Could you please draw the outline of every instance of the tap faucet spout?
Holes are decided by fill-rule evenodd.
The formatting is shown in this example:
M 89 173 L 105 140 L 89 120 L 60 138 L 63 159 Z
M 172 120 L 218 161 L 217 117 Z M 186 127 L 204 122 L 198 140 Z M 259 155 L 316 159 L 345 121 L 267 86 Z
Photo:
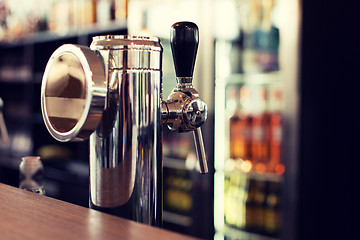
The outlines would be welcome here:
M 191 22 L 179 22 L 172 25 L 170 40 L 175 68 L 177 84 L 173 91 L 169 96 L 167 100 L 163 101 L 162 108 L 163 124 L 167 124 L 170 130 L 177 132 L 184 132 L 193 131 L 194 137 L 195 145 L 199 161 L 201 173 L 207 173 L 208 169 L 204 145 L 200 126 L 204 124 L 207 118 L 207 106 L 205 102 L 201 100 L 197 91 L 192 85 L 193 79 L 193 74 L 196 56 L 199 40 L 199 31 L 197 25 Z

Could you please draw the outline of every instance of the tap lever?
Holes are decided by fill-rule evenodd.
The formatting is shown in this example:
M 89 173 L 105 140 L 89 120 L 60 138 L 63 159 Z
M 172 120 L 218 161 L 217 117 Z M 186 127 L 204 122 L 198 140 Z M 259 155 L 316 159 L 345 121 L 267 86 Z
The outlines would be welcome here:
M 197 25 L 192 22 L 177 22 L 171 26 L 170 41 L 177 80 L 177 86 L 170 95 L 163 105 L 163 116 L 167 118 L 163 121 L 172 131 L 182 132 L 193 131 L 194 140 L 200 166 L 200 171 L 204 174 L 208 172 L 208 168 L 203 140 L 200 126 L 206 121 L 207 115 L 207 105 L 199 97 L 198 93 L 192 84 L 194 67 L 199 41 L 199 31 Z
M 196 151 L 198 156 L 200 168 L 200 172 L 205 175 L 208 171 L 208 167 L 207 163 L 205 150 L 202 135 L 201 129 L 200 127 L 196 129 L 193 132 L 194 139 Z
M 196 24 L 192 22 L 178 22 L 173 24 L 171 28 L 170 39 L 171 46 L 175 68 L 177 78 L 192 78 L 195 62 L 199 41 L 199 32 L 198 28 Z

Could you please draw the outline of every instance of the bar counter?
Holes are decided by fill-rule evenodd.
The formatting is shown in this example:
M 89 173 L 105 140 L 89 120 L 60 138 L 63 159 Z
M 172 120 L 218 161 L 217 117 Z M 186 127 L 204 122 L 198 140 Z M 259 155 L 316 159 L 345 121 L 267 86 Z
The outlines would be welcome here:
M 69 240 L 74 239 L 94 239 L 99 240 L 104 239 L 108 240 L 131 239 L 155 239 L 159 240 L 163 239 L 180 240 L 194 239 L 194 238 L 154 227 L 149 226 L 117 217 L 94 210 L 47 197 L 6 185 L 0 183 L 0 239 L 25 239 L 29 240 L 52 239 L 52 240 L 63 239 Z

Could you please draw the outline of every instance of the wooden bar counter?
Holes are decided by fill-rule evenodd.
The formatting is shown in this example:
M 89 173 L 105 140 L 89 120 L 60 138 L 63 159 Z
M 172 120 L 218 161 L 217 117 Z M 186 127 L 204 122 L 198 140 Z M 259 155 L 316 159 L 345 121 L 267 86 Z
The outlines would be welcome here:
M 92 239 L 101 240 L 138 239 L 147 240 L 153 239 L 160 240 L 164 239 L 179 240 L 194 239 L 194 238 L 138 223 L 120 218 L 94 210 L 33 193 L 6 185 L 0 183 L 0 239 L 9 240 L 15 239 L 24 240 L 38 240 L 42 239 L 51 240 Z

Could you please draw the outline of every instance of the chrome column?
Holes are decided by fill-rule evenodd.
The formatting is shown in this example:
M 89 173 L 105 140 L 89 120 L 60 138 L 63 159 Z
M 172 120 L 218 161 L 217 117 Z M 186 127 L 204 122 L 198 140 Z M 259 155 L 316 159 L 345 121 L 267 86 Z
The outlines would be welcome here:
M 120 36 L 105 36 L 103 37 L 95 37 L 90 47 L 93 51 L 97 51 L 102 55 L 108 69 L 108 97 L 102 120 L 99 126 L 90 138 L 90 190 L 92 203 L 96 206 L 110 208 L 125 205 L 132 209 L 131 219 L 153 225 L 158 225 L 161 218 L 161 197 L 155 196 L 162 192 L 162 143 L 160 106 L 161 98 L 161 57 L 162 49 L 158 39 Z

